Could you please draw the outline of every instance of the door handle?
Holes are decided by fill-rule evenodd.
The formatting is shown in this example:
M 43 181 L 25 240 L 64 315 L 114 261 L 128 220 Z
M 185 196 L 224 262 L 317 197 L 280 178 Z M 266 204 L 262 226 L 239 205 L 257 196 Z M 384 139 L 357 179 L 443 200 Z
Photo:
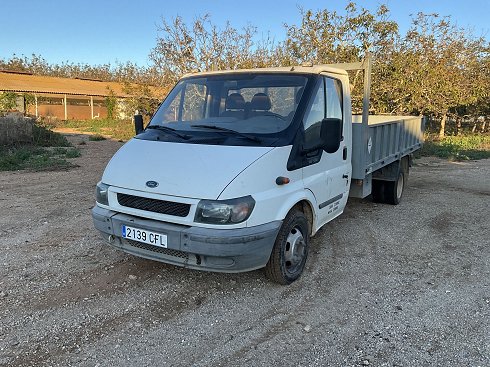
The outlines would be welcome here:
M 343 160 L 347 160 L 347 156 L 348 150 L 347 152 L 347 147 L 344 147 L 343 150 Z

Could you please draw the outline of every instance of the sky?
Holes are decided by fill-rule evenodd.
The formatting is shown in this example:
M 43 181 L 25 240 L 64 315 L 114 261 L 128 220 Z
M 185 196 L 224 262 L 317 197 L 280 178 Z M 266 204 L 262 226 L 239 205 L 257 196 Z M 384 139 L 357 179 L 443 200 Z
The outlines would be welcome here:
M 264 38 L 269 34 L 277 41 L 283 40 L 286 34 L 284 24 L 299 24 L 301 19 L 299 8 L 318 10 L 323 9 L 342 11 L 347 4 L 347 0 L 313 0 L 309 1 L 289 0 L 274 1 L 262 0 L 237 1 L 233 0 L 185 0 L 175 1 L 141 0 L 137 1 L 123 0 L 24 0 L 20 1 L 0 0 L 1 19 L 0 26 L 0 58 L 9 59 L 14 54 L 21 56 L 40 55 L 50 63 L 74 62 L 93 65 L 131 62 L 141 66 L 151 65 L 148 55 L 156 44 L 158 26 L 164 19 L 169 21 L 179 15 L 189 24 L 199 15 L 210 14 L 213 23 L 222 26 L 229 20 L 233 27 L 240 29 L 248 24 L 257 27 L 257 38 Z M 457 25 L 471 30 L 474 35 L 490 39 L 490 0 L 357 0 L 357 4 L 373 11 L 382 3 L 387 5 L 391 13 L 390 18 L 398 23 L 402 34 L 410 27 L 411 15 L 419 12 L 449 15 Z

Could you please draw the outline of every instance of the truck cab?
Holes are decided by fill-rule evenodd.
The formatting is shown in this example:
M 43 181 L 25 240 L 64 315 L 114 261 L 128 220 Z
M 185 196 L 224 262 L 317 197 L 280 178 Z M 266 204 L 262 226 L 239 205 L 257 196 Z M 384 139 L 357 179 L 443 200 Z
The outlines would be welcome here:
M 195 269 L 223 272 L 241 272 L 265 267 L 267 277 L 282 284 L 288 284 L 299 278 L 303 271 L 308 255 L 310 237 L 315 235 L 319 228 L 342 213 L 348 199 L 352 178 L 352 118 L 349 79 L 345 70 L 325 65 L 200 73 L 186 75 L 177 83 L 144 129 L 138 129 L 137 135 L 123 146 L 109 162 L 96 189 L 96 204 L 92 211 L 95 226 L 112 246 L 137 256 Z M 365 182 L 366 187 L 371 184 L 371 176 Z

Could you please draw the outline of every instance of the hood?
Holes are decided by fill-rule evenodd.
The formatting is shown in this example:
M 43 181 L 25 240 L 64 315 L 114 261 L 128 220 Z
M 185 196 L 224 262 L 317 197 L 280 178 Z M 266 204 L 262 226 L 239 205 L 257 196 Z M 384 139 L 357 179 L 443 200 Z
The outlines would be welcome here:
M 228 184 L 242 171 L 259 158 L 274 148 L 270 147 L 228 146 L 194 144 L 152 141 L 136 139 L 131 139 L 112 157 L 105 170 L 101 181 L 107 184 L 128 189 L 181 197 L 204 199 L 216 199 Z M 150 189 L 145 183 L 149 181 L 156 181 L 158 186 Z

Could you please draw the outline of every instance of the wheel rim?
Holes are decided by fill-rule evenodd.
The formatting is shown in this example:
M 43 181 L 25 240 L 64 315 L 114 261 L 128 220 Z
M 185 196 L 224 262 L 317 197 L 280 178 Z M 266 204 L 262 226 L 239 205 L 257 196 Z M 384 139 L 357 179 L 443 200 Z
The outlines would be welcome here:
M 284 256 L 285 260 L 286 269 L 288 273 L 294 273 L 298 271 L 301 267 L 306 253 L 306 244 L 302 233 L 298 227 L 291 228 L 291 230 L 286 240 Z
M 402 196 L 404 183 L 403 176 L 401 173 L 398 178 L 396 190 L 396 194 L 398 199 L 402 198 L 400 197 Z

